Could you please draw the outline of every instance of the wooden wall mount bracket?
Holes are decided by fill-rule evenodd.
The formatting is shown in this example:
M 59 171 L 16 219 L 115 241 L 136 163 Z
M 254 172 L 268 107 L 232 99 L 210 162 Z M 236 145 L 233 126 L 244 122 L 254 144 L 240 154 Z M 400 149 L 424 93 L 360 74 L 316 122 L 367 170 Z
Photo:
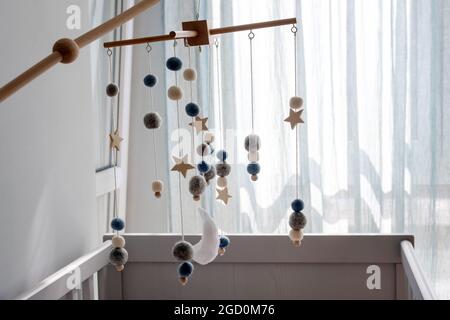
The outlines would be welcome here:
M 188 21 L 182 22 L 182 29 L 185 31 L 194 31 L 198 34 L 194 37 L 187 37 L 186 40 L 189 46 L 194 46 L 209 45 L 210 43 L 210 32 L 208 26 L 207 20 L 200 20 L 196 21 Z

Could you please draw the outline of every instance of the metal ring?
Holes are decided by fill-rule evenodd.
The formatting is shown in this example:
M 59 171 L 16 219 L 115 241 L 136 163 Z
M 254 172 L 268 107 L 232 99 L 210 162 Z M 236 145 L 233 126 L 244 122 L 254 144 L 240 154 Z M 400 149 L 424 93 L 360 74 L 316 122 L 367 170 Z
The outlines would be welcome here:
M 295 24 L 294 24 L 291 29 L 291 32 L 295 34 L 297 33 L 298 29 Z
M 178 44 L 176 38 L 174 41 L 173 47 L 176 47 L 177 45 Z
M 220 47 L 219 46 L 219 42 L 217 38 L 216 38 L 214 42 L 216 48 Z
M 113 52 L 112 51 L 109 47 L 107 50 L 107 54 L 110 58 L 111 57 Z
M 148 43 L 147 42 L 146 50 L 149 54 L 152 50 L 152 46 Z
M 253 31 L 251 30 L 248 35 L 248 37 L 251 41 L 252 40 L 255 38 L 255 35 Z

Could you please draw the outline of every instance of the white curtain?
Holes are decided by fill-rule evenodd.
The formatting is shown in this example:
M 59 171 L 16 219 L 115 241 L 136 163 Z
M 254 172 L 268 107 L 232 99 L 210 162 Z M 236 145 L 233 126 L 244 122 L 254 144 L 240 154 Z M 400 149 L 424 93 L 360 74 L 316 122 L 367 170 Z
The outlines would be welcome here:
M 299 131 L 300 147 L 300 189 L 308 219 L 307 232 L 322 233 L 413 233 L 416 237 L 416 245 L 423 265 L 439 296 L 443 298 L 450 298 L 450 252 L 446 247 L 449 240 L 450 208 L 450 152 L 446 147 L 450 134 L 448 107 L 450 93 L 450 1 L 444 0 L 302 0 L 293 1 L 255 0 L 235 1 L 200 1 L 200 19 L 208 19 L 210 28 L 297 16 L 299 29 L 297 45 L 298 70 L 294 70 L 294 44 L 290 26 L 255 31 L 254 47 L 255 131 L 261 138 L 260 162 L 262 169 L 258 182 L 252 183 L 246 171 L 247 153 L 243 146 L 244 137 L 251 132 L 250 77 L 248 32 L 220 36 L 220 77 L 223 126 L 229 131 L 225 147 L 231 155 L 232 169 L 229 182 L 232 199 L 227 207 L 215 201 L 214 186 L 207 192 L 202 204 L 210 210 L 223 230 L 230 233 L 287 233 L 291 202 L 295 197 L 295 132 L 283 121 L 288 115 L 289 98 L 294 94 L 294 71 L 299 75 L 298 90 L 305 102 L 304 124 Z M 200 77 L 193 93 L 213 129 L 219 129 L 218 97 L 213 88 L 218 84 L 217 71 L 210 63 L 215 61 L 215 51 L 213 47 L 192 50 Z M 165 26 L 167 30 L 178 29 L 180 22 L 195 18 L 195 1 L 165 1 Z M 189 232 L 199 232 L 199 222 L 194 210 L 195 206 L 183 181 L 182 189 L 185 229 Z M 172 231 L 179 232 L 179 199 L 177 177 L 173 174 L 170 182 Z M 176 128 L 176 109 L 169 104 L 169 134 Z M 186 99 L 181 104 L 182 126 L 190 121 L 184 114 Z M 178 50 L 186 63 L 187 49 L 181 45 Z M 173 48 L 168 44 L 166 56 L 170 56 Z M 174 78 L 170 74 L 166 84 L 173 84 Z M 172 141 L 169 147 L 170 152 L 176 143 Z M 216 145 L 220 144 L 220 133 Z

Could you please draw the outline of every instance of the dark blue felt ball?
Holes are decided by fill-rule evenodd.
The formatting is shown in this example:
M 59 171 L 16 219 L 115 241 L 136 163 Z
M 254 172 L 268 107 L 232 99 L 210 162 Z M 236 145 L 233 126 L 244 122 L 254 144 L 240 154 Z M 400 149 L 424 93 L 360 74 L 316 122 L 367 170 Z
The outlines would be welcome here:
M 143 80 L 145 86 L 150 87 L 154 87 L 156 85 L 157 81 L 157 77 L 151 74 L 149 74 L 145 76 Z
M 179 58 L 175 57 L 170 57 L 166 62 L 166 66 L 169 70 L 174 71 L 179 71 L 182 67 L 182 62 Z
M 255 162 L 251 162 L 253 163 L 248 164 L 247 168 L 247 172 L 251 175 L 256 175 L 260 172 L 260 168 L 261 169 L 259 164 Z
M 192 273 L 194 269 L 194 267 L 192 263 L 188 261 L 185 261 L 178 266 L 178 272 L 181 278 L 182 277 L 189 277 Z
M 199 116 L 198 115 L 200 111 L 199 106 L 197 104 L 190 102 L 185 106 L 185 110 L 188 116 L 193 117 Z
M 229 246 L 230 242 L 229 238 L 225 236 L 220 236 L 220 240 L 219 247 L 222 248 L 227 248 L 225 247 Z
M 120 231 L 124 229 L 125 225 L 125 224 L 123 220 L 119 218 L 114 218 L 111 222 L 111 228 L 116 231 Z
M 210 168 L 210 165 L 204 161 L 200 162 L 197 166 L 197 167 L 199 171 L 199 172 L 204 173 L 208 172 Z
M 301 200 L 300 199 L 296 199 L 291 203 L 291 207 L 293 211 L 297 213 L 301 212 L 304 208 L 304 202 Z
M 225 150 L 221 150 L 217 152 L 217 157 L 219 160 L 220 161 L 226 161 L 226 160 L 228 156 L 227 152 Z

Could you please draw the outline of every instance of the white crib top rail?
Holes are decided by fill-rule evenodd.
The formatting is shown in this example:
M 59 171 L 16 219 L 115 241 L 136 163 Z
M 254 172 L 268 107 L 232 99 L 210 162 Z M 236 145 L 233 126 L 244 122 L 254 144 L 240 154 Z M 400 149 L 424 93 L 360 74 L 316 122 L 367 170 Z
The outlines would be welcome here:
M 111 247 L 111 241 L 106 241 L 101 246 L 89 253 L 79 258 L 42 281 L 39 285 L 15 298 L 17 300 L 56 300 L 69 295 L 68 299 L 87 298 L 92 299 L 94 295 L 94 289 L 95 283 L 93 276 L 102 268 L 109 263 L 108 258 Z

